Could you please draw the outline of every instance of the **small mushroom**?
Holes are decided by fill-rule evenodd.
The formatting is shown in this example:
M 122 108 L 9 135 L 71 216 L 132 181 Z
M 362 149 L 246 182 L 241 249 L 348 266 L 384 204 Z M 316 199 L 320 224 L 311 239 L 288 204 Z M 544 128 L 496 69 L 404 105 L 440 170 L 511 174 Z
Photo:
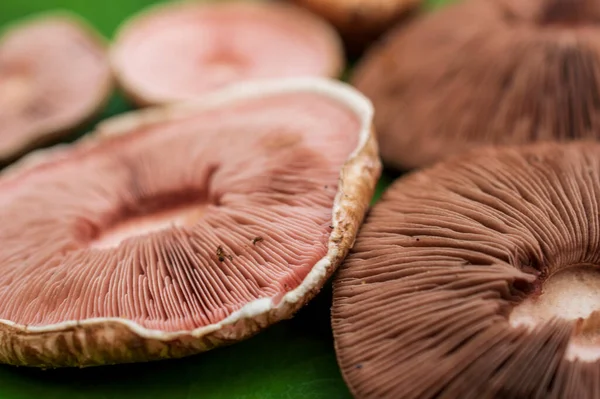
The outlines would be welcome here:
M 84 21 L 68 13 L 48 13 L 34 16 L 11 25 L 0 35 L 0 163 L 5 164 L 34 148 L 57 140 L 68 134 L 98 113 L 106 103 L 113 89 L 112 76 L 103 39 Z
M 154 6 L 129 19 L 118 31 L 111 53 L 112 65 L 122 87 L 138 105 L 168 103 L 190 99 L 227 85 L 258 78 L 283 78 L 313 76 L 336 77 L 340 75 L 345 63 L 341 40 L 335 30 L 325 21 L 295 5 L 268 1 L 184 2 L 179 1 Z
M 397 169 L 410 169 L 429 165 L 448 156 L 477 147 L 493 144 L 525 144 L 530 142 L 597 138 L 600 126 L 600 28 L 597 23 L 600 17 L 600 3 L 594 0 L 465 0 L 422 17 L 408 26 L 390 33 L 360 64 L 350 80 L 374 102 L 376 110 L 375 122 L 384 164 Z
M 98 130 L 75 144 L 32 153 L 0 176 L 0 363 L 46 367 L 102 365 L 181 357 L 245 339 L 273 323 L 289 317 L 316 294 L 350 249 L 371 197 L 381 169 L 371 128 L 372 109 L 369 101 L 347 85 L 327 79 L 309 78 L 238 84 L 193 102 L 132 113 L 103 123 Z M 257 246 L 248 245 L 258 234 L 265 239 Z M 324 184 L 337 188 L 330 191 L 321 190 Z M 332 232 L 327 226 L 333 222 L 337 226 Z
M 358 55 L 381 36 L 385 32 L 396 24 L 406 19 L 418 9 L 423 0 L 291 0 L 322 16 L 335 26 L 345 41 L 348 51 L 352 55 Z
M 356 398 L 600 398 L 600 144 L 596 142 L 544 143 L 485 149 L 466 153 L 396 181 L 371 211 L 357 239 L 354 249 L 340 268 L 334 284 L 333 325 L 337 355 L 345 379 Z

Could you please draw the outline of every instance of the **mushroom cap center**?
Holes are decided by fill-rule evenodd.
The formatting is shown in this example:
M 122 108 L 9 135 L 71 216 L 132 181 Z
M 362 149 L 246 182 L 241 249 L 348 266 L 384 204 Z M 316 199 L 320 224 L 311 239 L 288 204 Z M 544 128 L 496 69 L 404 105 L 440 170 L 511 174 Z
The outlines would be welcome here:
M 120 243 L 129 238 L 140 236 L 174 227 L 190 227 L 196 223 L 203 217 L 207 210 L 208 205 L 199 203 L 201 204 L 190 204 L 174 207 L 166 207 L 165 209 L 157 210 L 144 214 L 134 215 L 122 215 L 121 219 L 113 222 L 102 231 L 97 234 L 90 242 L 90 246 L 94 248 L 106 248 L 117 247 Z
M 600 319 L 600 268 L 594 265 L 584 264 L 564 268 L 550 275 L 539 285 L 537 290 L 512 310 L 509 320 L 512 326 L 524 326 L 534 327 L 557 318 L 576 321 L 577 325 L 576 331 L 567 351 L 566 357 L 572 360 L 577 359 L 585 361 L 595 361 L 600 359 L 600 324 L 597 319 Z

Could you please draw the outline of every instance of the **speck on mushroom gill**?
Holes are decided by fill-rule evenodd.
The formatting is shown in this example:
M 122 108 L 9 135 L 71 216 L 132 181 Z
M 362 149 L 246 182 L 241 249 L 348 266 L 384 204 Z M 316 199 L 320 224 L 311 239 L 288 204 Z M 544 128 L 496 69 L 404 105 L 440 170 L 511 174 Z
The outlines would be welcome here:
M 370 132 L 371 109 L 367 100 L 348 86 L 324 79 L 295 79 L 239 85 L 194 102 L 132 114 L 104 124 L 98 132 L 80 142 L 25 161 L 0 178 L 0 363 L 36 366 L 82 366 L 150 360 L 188 355 L 246 338 L 278 320 L 289 317 L 317 292 L 347 252 L 370 200 L 379 172 L 376 144 Z M 345 228 L 329 229 L 332 222 Z
M 375 120 L 384 164 L 399 169 L 410 169 L 429 165 L 448 156 L 486 144 L 525 144 L 529 142 L 597 138 L 600 129 L 600 28 L 597 23 L 600 16 L 600 4 L 594 0 L 463 0 L 427 15 L 387 35 L 358 65 L 351 80 L 356 87 L 372 99 L 377 110 Z
M 487 148 L 469 152 L 403 178 L 395 183 L 371 211 L 349 256 L 340 268 L 334 284 L 333 325 L 338 359 L 346 381 L 357 398 L 596 398 L 600 396 L 600 143 L 578 142 L 569 144 L 541 143 L 518 147 Z

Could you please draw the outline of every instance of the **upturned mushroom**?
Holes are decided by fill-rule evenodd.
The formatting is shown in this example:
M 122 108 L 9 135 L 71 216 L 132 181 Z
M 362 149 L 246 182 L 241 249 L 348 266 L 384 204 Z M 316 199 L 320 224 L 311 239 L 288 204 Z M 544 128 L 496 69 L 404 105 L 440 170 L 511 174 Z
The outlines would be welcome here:
M 0 37 L 0 163 L 5 164 L 32 149 L 59 139 L 68 134 L 98 113 L 106 103 L 113 89 L 112 76 L 103 39 L 84 21 L 68 13 L 51 13 L 38 15 L 15 23 L 5 30 Z
M 530 142 L 597 138 L 600 131 L 600 30 L 596 23 L 600 10 L 600 3 L 594 0 L 465 0 L 420 18 L 408 27 L 393 32 L 363 60 L 352 78 L 353 84 L 374 101 L 377 110 L 375 121 L 384 163 L 398 169 L 409 169 L 429 165 L 448 156 L 480 146 L 492 144 L 525 144 Z
M 35 152 L 0 175 L 0 363 L 46 367 L 102 365 L 181 357 L 247 338 L 269 325 L 289 317 L 316 294 L 350 249 L 369 203 L 381 168 L 371 128 L 372 109 L 369 101 L 347 85 L 327 79 L 309 78 L 240 84 L 214 93 L 201 100 L 134 113 L 104 123 L 96 132 L 76 144 Z
M 398 23 L 406 19 L 416 11 L 424 0 L 290 0 L 322 16 L 335 26 L 344 39 L 348 52 L 352 55 L 359 55 L 384 33 Z
M 268 1 L 184 2 L 179 1 L 151 7 L 126 21 L 117 34 L 111 53 L 112 65 L 121 85 L 128 95 L 139 105 L 168 103 L 190 99 L 231 84 L 253 79 L 304 77 L 308 76 L 335 77 L 340 75 L 344 67 L 344 55 L 341 41 L 335 30 L 324 20 L 294 5 Z
M 348 385 L 357 398 L 596 398 L 600 396 L 600 331 L 599 327 L 600 293 L 600 144 L 596 142 L 540 143 L 517 147 L 488 148 L 464 154 L 407 176 L 394 183 L 370 213 L 362 228 L 352 252 L 340 268 L 334 284 L 333 325 L 338 360 Z

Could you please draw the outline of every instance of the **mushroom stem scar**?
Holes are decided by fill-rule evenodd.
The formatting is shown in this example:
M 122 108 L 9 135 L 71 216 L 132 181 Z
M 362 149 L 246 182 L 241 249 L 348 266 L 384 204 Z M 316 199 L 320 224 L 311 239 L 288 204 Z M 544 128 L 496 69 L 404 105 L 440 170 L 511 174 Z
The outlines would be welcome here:
M 509 320 L 512 326 L 526 326 L 532 328 L 556 318 L 575 321 L 577 325 L 576 332 L 568 348 L 566 356 L 571 360 L 594 361 L 600 359 L 600 333 L 598 321 L 598 313 L 600 309 L 600 270 L 596 267 L 589 265 L 582 265 L 565 268 L 549 276 L 543 283 L 539 292 L 527 298 L 512 310 Z

